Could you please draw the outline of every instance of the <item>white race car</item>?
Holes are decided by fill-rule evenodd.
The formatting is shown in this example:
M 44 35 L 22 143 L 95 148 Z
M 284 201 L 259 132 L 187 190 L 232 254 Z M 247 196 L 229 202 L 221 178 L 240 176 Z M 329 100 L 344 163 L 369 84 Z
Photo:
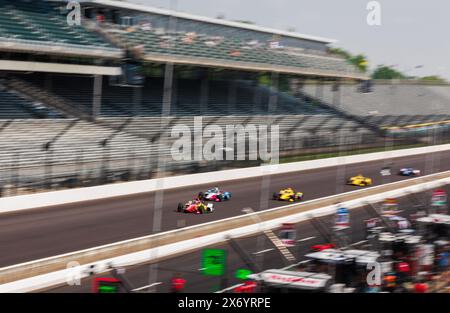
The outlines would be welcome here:
M 380 172 L 381 176 L 390 176 L 391 174 L 391 168 L 389 167 L 383 167 Z

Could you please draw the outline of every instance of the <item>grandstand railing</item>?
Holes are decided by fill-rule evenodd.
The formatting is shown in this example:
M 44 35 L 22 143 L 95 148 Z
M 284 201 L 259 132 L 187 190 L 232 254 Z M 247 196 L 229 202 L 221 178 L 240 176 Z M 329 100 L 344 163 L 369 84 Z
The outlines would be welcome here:
M 80 110 L 75 106 L 72 105 L 65 100 L 59 98 L 59 97 L 41 89 L 39 89 L 28 83 L 19 79 L 15 78 L 10 78 L 3 83 L 12 88 L 46 104 L 47 105 L 51 106 L 64 113 L 69 117 L 71 116 L 75 116 L 85 120 L 91 121 L 92 117 L 88 114 Z
M 214 58 L 176 54 L 171 54 L 169 48 L 167 53 L 159 53 L 143 51 L 141 57 L 148 61 L 160 63 L 168 63 L 190 65 L 200 65 L 210 67 L 217 67 L 244 70 L 263 71 L 278 72 L 316 76 L 329 77 L 336 77 L 365 80 L 368 78 L 365 74 L 360 72 L 357 68 L 352 67 L 348 67 L 343 70 L 336 71 L 319 69 L 306 65 L 302 67 L 298 66 L 286 66 L 268 63 L 235 61 L 219 58 Z M 120 37 L 120 34 L 124 34 L 128 32 L 118 29 L 117 25 L 109 24 L 104 24 L 102 27 L 93 22 L 85 21 L 86 25 L 91 29 L 102 35 L 110 41 L 124 49 L 133 50 L 137 43 L 132 43 Z M 331 55 L 325 55 L 309 54 L 305 51 L 298 53 L 304 56 L 321 59 L 341 59 Z M 117 30 L 117 33 L 112 30 Z
M 43 42 L 7 37 L 0 37 L 0 50 L 15 50 L 31 52 L 35 51 L 40 52 L 57 53 L 69 55 L 97 56 L 101 56 L 105 58 L 113 58 L 115 59 L 123 57 L 123 51 L 118 48 L 83 45 L 78 45 L 56 42 Z
M 277 72 L 315 76 L 322 77 L 335 77 L 366 80 L 368 76 L 351 71 L 341 71 L 337 72 L 315 69 L 311 67 L 306 67 L 302 68 L 298 67 L 289 67 L 270 64 L 257 63 L 237 61 L 229 61 L 217 59 L 186 56 L 173 56 L 169 54 L 146 53 L 144 59 L 147 61 L 162 63 L 168 63 L 187 65 L 200 65 L 210 67 L 217 67 L 244 70 L 249 70 L 267 72 Z
M 360 117 L 349 113 L 334 106 L 322 100 L 320 100 L 314 97 L 312 97 L 303 93 L 303 97 L 310 100 L 315 102 L 319 105 L 328 109 L 332 111 L 339 116 L 340 116 L 347 119 L 353 120 L 378 134 L 379 136 L 383 137 L 386 135 L 386 131 L 383 129 L 379 127 L 379 125 L 372 123 L 368 122 L 364 117 Z

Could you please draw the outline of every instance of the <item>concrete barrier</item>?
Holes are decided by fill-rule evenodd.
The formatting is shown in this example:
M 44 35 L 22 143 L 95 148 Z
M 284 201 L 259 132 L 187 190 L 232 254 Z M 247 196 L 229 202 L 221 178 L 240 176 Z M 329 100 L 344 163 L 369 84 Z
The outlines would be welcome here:
M 0 213 L 4 213 L 51 206 L 130 195 L 154 191 L 164 189 L 170 189 L 189 186 L 193 186 L 193 181 L 197 185 L 212 183 L 217 182 L 217 178 L 220 177 L 220 181 L 227 181 L 247 178 L 258 177 L 266 175 L 288 173 L 335 166 L 340 166 L 357 163 L 372 161 L 437 152 L 450 150 L 450 144 L 434 146 L 391 151 L 324 159 L 248 168 L 218 171 L 205 173 L 168 177 L 164 178 L 97 186 L 34 194 L 0 198 Z
M 185 253 L 205 246 L 219 243 L 226 240 L 226 236 L 239 237 L 257 233 L 267 229 L 277 228 L 284 222 L 296 223 L 314 216 L 321 216 L 335 213 L 336 207 L 335 203 L 339 202 L 351 209 L 361 206 L 368 202 L 377 202 L 389 197 L 401 197 L 408 193 L 413 193 L 438 187 L 443 185 L 450 184 L 450 171 L 446 172 L 369 188 L 309 201 L 299 204 L 293 204 L 268 210 L 208 223 L 129 240 L 57 256 L 6 267 L 0 269 L 0 292 L 25 292 L 65 283 L 66 279 L 74 275 L 81 277 L 87 276 L 86 272 L 91 265 L 95 265 L 95 272 L 99 273 L 105 271 L 110 263 L 117 267 L 149 262 L 154 262 L 181 253 Z M 66 269 L 68 263 L 76 261 L 81 265 L 75 269 Z M 254 215 L 257 215 L 261 223 L 254 224 Z

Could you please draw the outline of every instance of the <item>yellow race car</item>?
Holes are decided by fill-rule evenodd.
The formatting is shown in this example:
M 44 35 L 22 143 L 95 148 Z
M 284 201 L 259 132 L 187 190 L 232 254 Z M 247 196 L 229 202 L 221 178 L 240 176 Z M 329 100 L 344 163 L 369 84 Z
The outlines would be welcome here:
M 359 174 L 359 175 L 352 177 L 349 178 L 347 182 L 348 185 L 361 186 L 361 187 L 366 186 L 372 185 L 372 179 L 370 178 L 364 177 L 363 175 Z
M 303 193 L 301 192 L 296 192 L 291 188 L 287 188 L 285 189 L 281 189 L 278 193 L 274 193 L 273 195 L 273 199 L 275 200 L 284 201 L 294 202 L 295 201 L 299 201 L 303 200 Z

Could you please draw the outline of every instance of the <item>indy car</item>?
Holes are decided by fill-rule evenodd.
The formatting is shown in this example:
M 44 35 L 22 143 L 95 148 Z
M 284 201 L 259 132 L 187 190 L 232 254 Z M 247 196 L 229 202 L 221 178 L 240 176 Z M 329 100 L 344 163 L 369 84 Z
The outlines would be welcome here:
M 383 167 L 380 171 L 380 175 L 383 176 L 390 176 L 391 174 L 391 168 L 389 167 Z
M 360 186 L 361 187 L 365 186 L 372 185 L 372 179 L 370 178 L 364 177 L 363 175 L 359 174 L 359 175 L 352 177 L 349 178 L 347 182 L 348 185 Z
M 404 176 L 416 176 L 421 174 L 421 171 L 417 169 L 411 168 L 401 168 L 399 171 L 399 175 Z
M 218 187 L 208 189 L 206 192 L 200 192 L 198 196 L 199 200 L 210 201 L 219 202 L 226 201 L 231 199 L 231 193 L 226 191 L 225 192 L 221 191 Z
M 186 213 L 203 214 L 210 213 L 214 212 L 214 207 L 212 203 L 207 204 L 200 200 L 191 200 L 184 204 L 180 203 L 178 204 L 177 211 L 181 213 Z
M 281 189 L 278 193 L 274 193 L 273 196 L 273 200 L 286 201 L 292 202 L 296 201 L 300 201 L 303 200 L 303 193 L 301 192 L 295 192 L 294 189 L 290 188 L 285 188 L 287 189 Z

